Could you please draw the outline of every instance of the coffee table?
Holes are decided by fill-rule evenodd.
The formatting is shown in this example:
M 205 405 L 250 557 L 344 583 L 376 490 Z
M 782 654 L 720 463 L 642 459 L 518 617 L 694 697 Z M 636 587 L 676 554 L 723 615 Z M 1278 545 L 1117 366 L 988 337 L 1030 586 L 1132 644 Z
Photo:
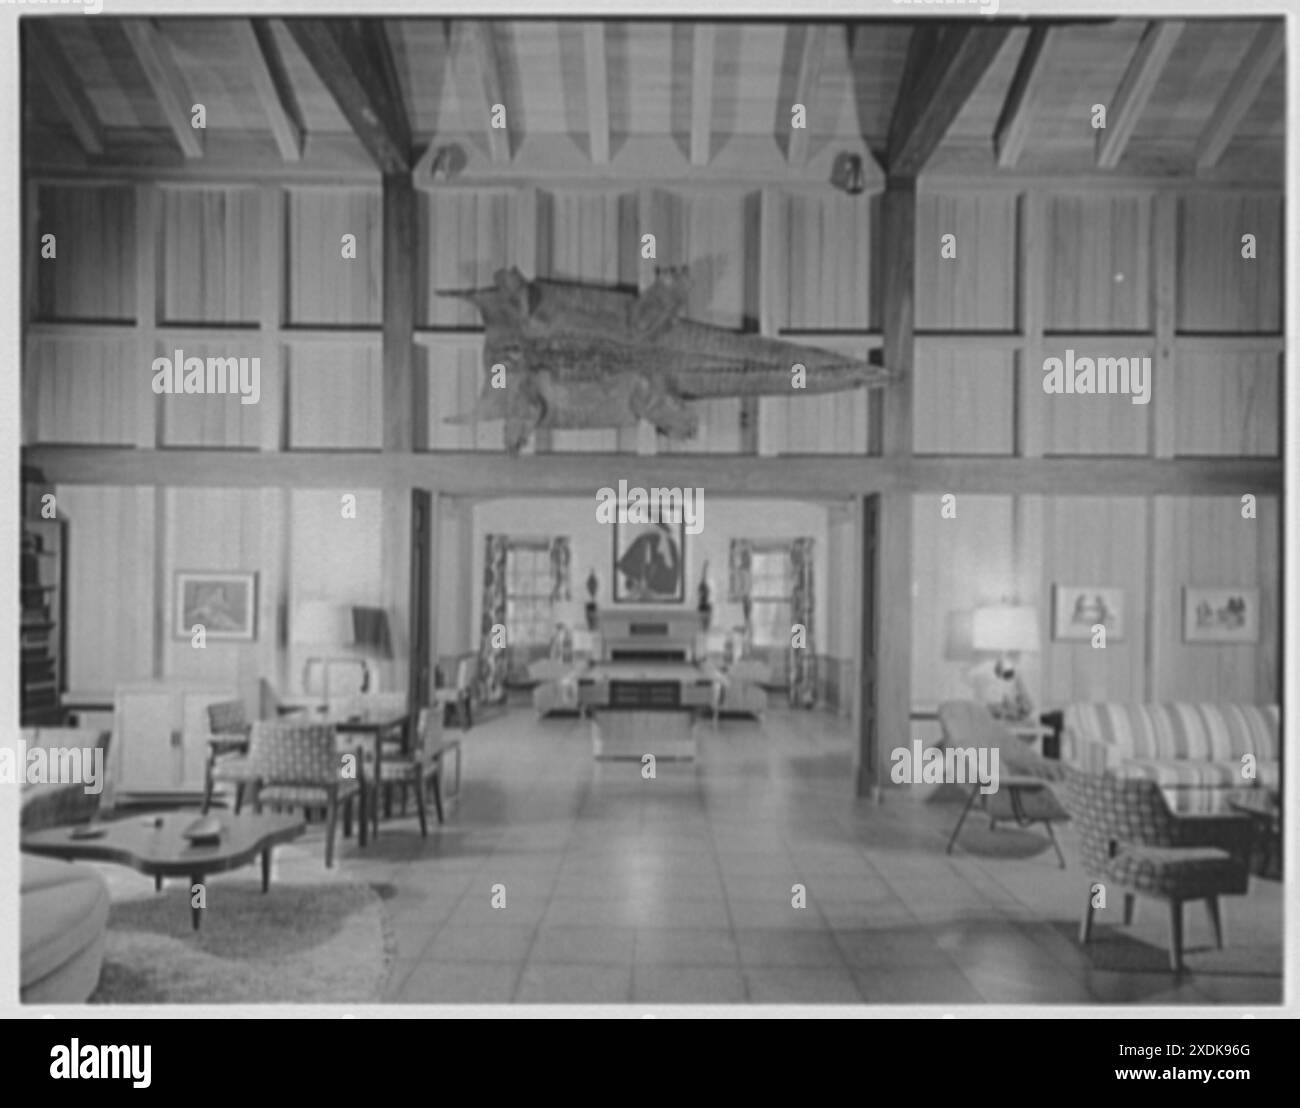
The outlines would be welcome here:
M 192 884 L 202 882 L 207 875 L 238 869 L 260 854 L 262 859 L 262 892 L 269 891 L 271 854 L 275 845 L 294 839 L 304 831 L 304 823 L 290 816 L 268 814 L 212 815 L 222 826 L 221 838 L 214 843 L 192 844 L 181 833 L 202 816 L 196 811 L 182 811 L 141 818 L 132 817 L 99 825 L 104 833 L 94 838 L 75 837 L 86 825 L 58 827 L 21 836 L 21 851 L 69 860 L 107 861 L 127 865 L 153 878 L 160 889 L 163 877 L 188 877 Z M 192 925 L 196 931 L 200 926 L 202 909 L 191 902 Z

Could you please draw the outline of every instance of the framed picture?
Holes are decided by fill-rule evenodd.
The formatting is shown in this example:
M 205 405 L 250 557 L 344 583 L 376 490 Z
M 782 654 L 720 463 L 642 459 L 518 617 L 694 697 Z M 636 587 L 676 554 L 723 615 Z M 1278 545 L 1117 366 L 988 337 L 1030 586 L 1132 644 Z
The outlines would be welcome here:
M 616 519 L 613 525 L 613 603 L 680 603 L 685 601 L 685 523 L 682 519 L 674 523 L 629 523 Z
M 1207 588 L 1184 587 L 1183 623 L 1184 641 L 1188 643 L 1255 643 L 1259 641 L 1259 589 Z
M 1094 626 L 1101 624 L 1105 629 L 1107 643 L 1122 641 L 1124 636 L 1124 590 L 1119 587 L 1058 585 L 1054 586 L 1053 623 L 1053 639 L 1065 641 L 1091 640 Z
M 195 625 L 203 625 L 208 641 L 253 641 L 256 636 L 256 572 L 229 573 L 177 571 L 174 598 L 174 634 L 176 638 L 191 639 Z

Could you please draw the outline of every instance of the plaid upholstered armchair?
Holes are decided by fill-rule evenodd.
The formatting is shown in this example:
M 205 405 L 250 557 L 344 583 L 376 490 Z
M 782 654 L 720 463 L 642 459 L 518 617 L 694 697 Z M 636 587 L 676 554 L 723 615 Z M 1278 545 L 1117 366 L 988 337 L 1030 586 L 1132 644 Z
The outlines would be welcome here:
M 1248 818 L 1229 815 L 1185 816 L 1172 813 L 1159 786 L 1154 781 L 1101 776 L 1070 768 L 1066 775 L 1065 800 L 1080 834 L 1083 864 L 1091 879 L 1124 893 L 1124 923 L 1131 923 L 1137 893 L 1167 900 L 1170 910 L 1170 965 L 1175 972 L 1182 970 L 1182 904 L 1190 900 L 1205 900 L 1218 947 L 1223 945 L 1218 896 L 1247 892 L 1252 826 Z M 1093 886 L 1090 882 L 1086 909 L 1080 928 L 1080 943 L 1089 942 L 1093 915 Z
M 254 809 L 259 812 L 264 804 L 279 808 L 325 809 L 327 817 L 326 866 L 332 866 L 334 841 L 339 809 L 344 811 L 344 836 L 350 835 L 352 800 L 359 802 L 359 844 L 364 847 L 367 842 L 365 777 L 362 758 L 357 757 L 355 778 L 343 776 L 343 762 L 334 727 L 328 724 L 293 721 L 260 721 L 253 726 L 248 760 L 260 783 Z
M 251 726 L 246 716 L 243 700 L 230 700 L 211 704 L 207 709 L 209 729 L 208 754 L 205 775 L 205 789 L 202 810 L 205 814 L 210 807 L 215 785 L 219 783 L 233 784 L 235 788 L 234 812 L 238 814 L 242 805 L 246 786 L 256 783 L 256 777 L 249 765 L 248 754 Z

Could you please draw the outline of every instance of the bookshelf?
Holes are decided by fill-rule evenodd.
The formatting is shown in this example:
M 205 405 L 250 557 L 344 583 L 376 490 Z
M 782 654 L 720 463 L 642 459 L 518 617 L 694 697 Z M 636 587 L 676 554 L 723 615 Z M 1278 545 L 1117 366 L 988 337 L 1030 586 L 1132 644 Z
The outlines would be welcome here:
M 58 725 L 62 722 L 61 698 L 65 683 L 64 662 L 64 526 L 57 520 L 25 519 L 23 523 L 20 571 L 20 713 L 22 726 Z

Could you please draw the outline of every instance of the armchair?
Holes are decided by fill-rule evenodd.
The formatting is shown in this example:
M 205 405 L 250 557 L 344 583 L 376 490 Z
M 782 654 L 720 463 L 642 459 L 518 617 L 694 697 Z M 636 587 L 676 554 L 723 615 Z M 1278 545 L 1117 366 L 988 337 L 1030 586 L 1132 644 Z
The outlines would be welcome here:
M 352 800 L 359 801 L 359 841 L 362 848 L 367 844 L 365 762 L 360 747 L 357 752 L 357 777 L 342 777 L 342 763 L 335 729 L 331 724 L 259 721 L 252 727 L 248 763 L 260 782 L 255 801 L 255 809 L 259 814 L 264 803 L 279 808 L 326 809 L 328 820 L 325 859 L 326 867 L 332 866 L 334 841 L 339 807 L 344 809 L 344 836 L 350 834 Z
M 473 690 L 478 664 L 478 654 L 468 653 L 459 656 L 457 660 L 455 682 L 452 686 L 435 689 L 433 694 L 435 703 L 444 711 L 444 724 L 453 716 L 458 716 L 463 730 L 469 729 L 472 725 L 472 710 Z
M 212 703 L 207 709 L 210 737 L 208 741 L 208 755 L 205 773 L 205 786 L 202 810 L 205 814 L 210 807 L 215 785 L 219 783 L 233 784 L 235 788 L 234 813 L 239 814 L 247 785 L 256 785 L 256 777 L 249 763 L 248 755 L 251 726 L 246 716 L 244 703 L 239 699 Z
M 453 751 L 456 755 L 455 788 L 449 795 L 459 795 L 461 770 L 461 743 L 459 739 L 444 740 L 441 709 L 422 708 L 419 713 L 415 741 L 412 753 L 402 758 L 386 759 L 379 768 L 379 780 L 385 787 L 396 784 L 403 788 L 403 811 L 405 811 L 405 790 L 408 785 L 414 788 L 422 838 L 427 837 L 426 792 L 432 786 L 438 823 L 444 822 L 442 779 L 444 756 Z
M 1170 911 L 1170 964 L 1174 973 L 1183 970 L 1182 904 L 1188 900 L 1205 900 L 1218 947 L 1224 945 L 1217 897 L 1247 892 L 1253 826 L 1245 816 L 1221 815 L 1187 816 L 1173 813 L 1156 781 L 1097 775 L 1070 768 L 1066 774 L 1066 804 L 1079 827 L 1084 865 L 1090 877 L 1124 891 L 1124 924 L 1131 923 L 1137 893 L 1166 900 Z M 1091 882 L 1080 930 L 1080 943 L 1089 942 L 1094 909 Z

